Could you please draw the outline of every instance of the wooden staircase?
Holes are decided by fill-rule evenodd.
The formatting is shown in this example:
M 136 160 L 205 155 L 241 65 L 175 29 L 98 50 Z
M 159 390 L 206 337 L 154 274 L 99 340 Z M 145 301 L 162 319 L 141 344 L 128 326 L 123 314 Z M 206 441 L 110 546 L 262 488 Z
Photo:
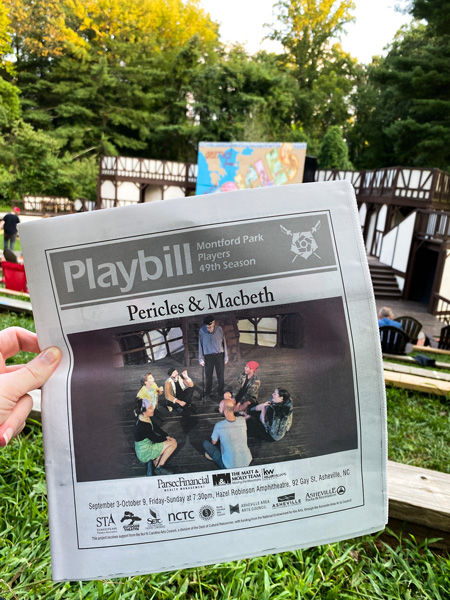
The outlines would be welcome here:
M 392 268 L 381 263 L 376 259 L 369 257 L 368 259 L 370 272 L 375 296 L 377 298 L 383 299 L 398 300 L 402 298 L 402 294 L 400 290 Z

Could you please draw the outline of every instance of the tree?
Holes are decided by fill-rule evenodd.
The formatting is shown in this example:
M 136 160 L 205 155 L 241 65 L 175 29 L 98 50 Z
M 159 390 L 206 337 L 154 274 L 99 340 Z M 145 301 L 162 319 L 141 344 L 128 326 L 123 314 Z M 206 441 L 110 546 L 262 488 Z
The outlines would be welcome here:
M 450 28 L 450 18 L 449 5 L 448 1 L 442 0 L 413 0 L 410 11 L 413 16 L 417 19 L 424 19 L 428 22 L 428 26 L 433 35 L 448 35 Z
M 343 138 L 341 129 L 337 126 L 332 126 L 327 131 L 323 138 L 318 159 L 318 164 L 320 168 L 325 168 L 349 170 L 353 168 L 348 155 L 348 148 Z
M 285 68 L 290 70 L 297 83 L 296 103 L 293 112 L 293 122 L 302 128 L 310 139 L 316 142 L 320 141 L 329 127 L 335 125 L 345 127 L 351 115 L 350 96 L 356 80 L 356 60 L 343 50 L 336 38 L 353 18 L 350 11 L 355 7 L 351 0 L 280 0 L 274 7 L 279 10 L 278 19 L 281 24 L 281 28 L 272 27 L 271 38 L 282 42 L 286 52 L 283 57 Z
M 270 38 L 281 42 L 287 52 L 287 59 L 295 64 L 297 76 L 301 87 L 305 86 L 310 89 L 317 78 L 322 67 L 328 61 L 331 45 L 331 41 L 342 32 L 346 24 L 354 20 L 350 13 L 355 4 L 350 0 L 279 0 L 275 5 L 275 9 L 279 9 L 278 20 L 282 25 L 282 29 L 273 29 Z
M 434 35 L 434 29 L 422 24 L 404 30 L 399 34 L 387 56 L 368 71 L 369 85 L 374 91 L 374 107 L 362 127 L 359 111 L 357 113 L 357 122 L 360 132 L 366 140 L 366 144 L 361 153 L 360 162 L 372 167 L 401 165 L 410 166 L 449 168 L 450 162 L 450 101 L 448 93 L 450 86 L 450 74 L 448 68 L 450 57 L 450 35 Z
M 177 105 L 186 122 L 187 89 L 173 89 L 179 79 L 170 77 L 180 71 L 177 61 L 182 60 L 191 45 L 195 45 L 198 64 L 204 63 L 217 42 L 217 28 L 200 7 L 197 0 L 147 0 L 131 3 L 127 0 L 63 0 L 60 4 L 50 0 L 5 0 L 9 3 L 16 32 L 14 40 L 18 58 L 17 67 L 18 82 L 21 89 L 24 118 L 35 126 L 52 133 L 61 143 L 60 152 L 127 153 L 148 156 L 155 130 L 165 122 L 164 112 L 172 113 Z M 168 98 L 168 86 L 175 92 Z M 28 24 L 22 22 L 23 16 L 28 16 Z M 178 150 L 179 144 L 174 143 L 173 148 Z
M 28 195 L 54 195 L 68 197 L 72 199 L 79 197 L 94 200 L 96 195 L 96 183 L 98 168 L 92 158 L 81 158 L 77 161 L 70 155 L 59 156 L 60 144 L 55 138 L 41 131 L 32 129 L 31 125 L 17 120 L 9 134 L 0 136 L 0 185 L 3 197 L 8 201 Z

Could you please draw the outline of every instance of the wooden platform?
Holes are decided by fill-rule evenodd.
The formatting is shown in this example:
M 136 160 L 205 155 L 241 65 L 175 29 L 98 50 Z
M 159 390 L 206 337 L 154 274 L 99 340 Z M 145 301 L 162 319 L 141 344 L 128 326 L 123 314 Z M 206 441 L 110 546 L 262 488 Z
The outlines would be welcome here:
M 228 364 L 226 368 L 226 387 L 232 389 L 247 360 L 255 360 L 261 363 L 260 374 L 262 383 L 259 398 L 260 402 L 269 399 L 275 387 L 284 387 L 290 391 L 293 398 L 294 408 L 293 426 L 288 434 L 282 440 L 275 442 L 266 435 L 257 418 L 247 421 L 248 444 L 253 456 L 252 466 L 292 460 L 339 451 L 339 447 L 356 447 L 356 427 L 343 422 L 342 412 L 346 410 L 340 405 L 340 414 L 334 414 L 334 409 L 342 400 L 337 401 L 330 407 L 329 401 L 332 383 L 336 384 L 341 369 L 339 365 L 324 364 L 330 382 L 327 388 L 321 377 L 312 377 L 311 353 L 306 350 L 276 349 L 241 345 L 241 362 L 237 364 Z M 198 413 L 190 417 L 182 417 L 163 408 L 157 408 L 163 422 L 162 427 L 178 441 L 178 449 L 168 465 L 178 473 L 213 470 L 215 466 L 204 457 L 203 440 L 209 439 L 215 424 L 223 418 L 219 413 L 216 381 L 213 377 L 213 397 L 205 403 L 201 400 L 202 370 L 198 363 L 187 370 L 197 386 L 194 398 Z M 137 390 L 140 375 L 146 372 L 153 372 L 158 385 L 162 385 L 167 377 L 167 366 L 175 361 L 173 357 L 153 365 L 131 365 L 124 367 L 126 372 L 123 396 L 131 399 L 129 403 L 122 403 L 121 420 L 117 424 L 117 439 L 123 439 L 121 467 L 117 466 L 121 476 L 142 476 L 145 466 L 136 459 L 132 440 L 135 420 L 131 410 Z M 303 382 L 302 389 L 297 389 L 299 380 Z M 353 421 L 349 414 L 349 423 Z

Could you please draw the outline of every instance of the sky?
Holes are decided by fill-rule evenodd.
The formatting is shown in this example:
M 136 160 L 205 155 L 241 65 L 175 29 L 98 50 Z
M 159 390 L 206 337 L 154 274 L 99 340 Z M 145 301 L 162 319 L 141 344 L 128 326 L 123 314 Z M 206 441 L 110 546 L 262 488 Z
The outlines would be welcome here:
M 353 12 L 357 22 L 347 25 L 347 35 L 342 35 L 341 42 L 344 50 L 363 63 L 369 63 L 374 55 L 385 55 L 384 47 L 393 40 L 395 34 L 402 25 L 411 22 L 411 16 L 394 11 L 395 4 L 402 4 L 402 0 L 354 0 L 356 8 Z M 221 23 L 220 32 L 221 40 L 226 43 L 244 43 L 248 52 L 253 54 L 261 49 L 277 52 L 281 52 L 281 47 L 278 43 L 269 41 L 261 42 L 263 37 L 270 31 L 264 27 L 264 23 L 273 23 L 274 19 L 272 10 L 276 0 L 201 0 L 202 5 L 214 21 Z

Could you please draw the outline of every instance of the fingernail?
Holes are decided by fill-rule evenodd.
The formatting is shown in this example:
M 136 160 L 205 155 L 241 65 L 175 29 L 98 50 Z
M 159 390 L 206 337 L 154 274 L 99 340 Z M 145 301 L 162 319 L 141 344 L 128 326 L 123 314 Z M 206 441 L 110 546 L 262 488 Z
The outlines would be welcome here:
M 8 428 L 4 433 L 2 437 L 4 438 L 2 439 L 0 439 L 0 445 L 3 446 L 7 445 L 11 439 L 13 435 L 14 431 L 12 428 Z
M 45 350 L 39 355 L 40 360 L 49 366 L 52 365 L 60 359 L 61 355 L 61 351 L 56 347 L 50 347 Z

